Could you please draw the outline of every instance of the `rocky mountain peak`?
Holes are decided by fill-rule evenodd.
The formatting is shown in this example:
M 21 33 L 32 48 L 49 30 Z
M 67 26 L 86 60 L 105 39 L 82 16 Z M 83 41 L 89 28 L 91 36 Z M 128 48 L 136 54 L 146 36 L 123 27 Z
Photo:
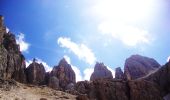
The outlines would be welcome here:
M 36 62 L 35 63 L 35 59 L 33 59 L 33 62 L 26 68 L 26 72 L 27 78 L 28 83 L 37 85 L 41 85 L 45 83 L 45 73 L 46 75 L 45 69 L 43 65 Z
M 103 64 L 105 63 L 96 62 L 94 69 L 95 70 L 106 70 L 108 68 Z
M 59 66 L 54 66 L 53 71 L 52 69 L 50 77 L 54 77 L 53 76 L 57 78 L 58 78 L 59 82 L 59 86 L 63 89 L 65 89 L 67 86 L 68 85 L 71 83 L 75 83 L 76 82 L 75 73 L 71 67 L 71 65 L 67 63 L 67 62 L 64 57 L 63 59 L 61 59 L 58 65 Z
M 143 77 L 147 75 L 160 67 L 160 65 L 157 61 L 152 58 L 145 57 L 140 55 L 134 55 L 130 56 L 130 57 L 126 59 L 124 68 L 126 79 L 131 80 L 131 79 L 135 79 Z
M 68 63 L 65 58 L 63 58 L 59 61 L 59 65 L 57 66 L 64 67 L 70 67 Z
M 124 73 L 123 72 L 121 68 L 119 67 L 117 67 L 115 71 L 115 79 L 125 79 Z
M 105 78 L 109 79 L 113 79 L 113 77 L 111 71 L 107 69 L 107 67 L 103 64 L 105 63 L 102 63 L 96 62 L 94 69 L 94 71 L 91 76 L 90 79 L 92 81 L 98 79 L 104 79 L 102 78 L 106 79 Z

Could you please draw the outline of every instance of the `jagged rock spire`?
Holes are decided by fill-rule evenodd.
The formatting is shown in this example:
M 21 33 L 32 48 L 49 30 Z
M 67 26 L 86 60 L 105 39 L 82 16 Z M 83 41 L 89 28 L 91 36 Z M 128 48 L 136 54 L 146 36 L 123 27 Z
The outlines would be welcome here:
M 59 86 L 63 89 L 65 89 L 67 86 L 68 85 L 71 83 L 75 83 L 76 82 L 76 78 L 75 73 L 71 67 L 70 63 L 69 65 L 68 62 L 64 59 L 66 58 L 62 58 L 59 63 L 58 66 L 54 66 L 53 70 L 51 71 L 51 75 L 49 76 L 53 77 L 53 76 L 57 78 L 58 78 L 59 82 Z
M 113 79 L 113 77 L 111 71 L 107 69 L 107 67 L 103 64 L 105 63 L 102 63 L 96 62 L 95 66 L 94 71 L 92 74 L 90 78 L 91 81 L 98 79 Z

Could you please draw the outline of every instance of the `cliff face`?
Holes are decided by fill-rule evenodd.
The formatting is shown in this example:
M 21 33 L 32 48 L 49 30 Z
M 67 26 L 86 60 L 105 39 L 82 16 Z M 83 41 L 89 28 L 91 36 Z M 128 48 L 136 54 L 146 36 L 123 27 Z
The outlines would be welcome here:
M 94 71 L 91 76 L 90 79 L 92 81 L 98 79 L 113 79 L 113 77 L 111 71 L 107 69 L 107 67 L 102 63 L 98 63 L 98 61 L 95 65 Z
M 170 62 L 167 63 L 163 66 L 157 71 L 154 73 L 153 73 L 147 77 L 145 78 L 144 79 L 148 81 L 150 81 L 157 84 L 160 88 L 162 96 L 165 96 L 170 93 Z
M 155 60 L 151 58 L 146 57 L 138 55 L 132 55 L 132 56 L 127 59 L 126 58 L 124 70 L 125 76 L 127 80 L 131 80 L 143 77 L 147 75 L 152 72 L 153 72 L 159 68 L 160 66 L 160 64 Z
M 117 74 L 115 79 L 100 79 L 94 80 L 91 82 L 84 81 L 80 82 L 77 83 L 75 87 L 78 92 L 82 94 L 88 94 L 86 95 L 79 95 L 79 98 L 83 98 L 85 96 L 90 99 L 105 100 L 163 100 L 163 97 L 165 100 L 169 100 L 170 88 L 170 75 L 170 62 L 161 67 L 158 63 L 155 62 L 155 60 L 149 58 L 149 59 L 145 57 L 142 57 L 143 59 L 141 60 L 141 56 L 136 58 L 136 57 L 132 59 L 130 58 L 130 64 L 134 64 L 132 62 L 136 63 L 131 67 L 132 66 L 128 66 L 132 72 L 139 73 L 144 71 L 145 70 L 150 70 L 148 72 L 143 74 L 140 77 L 137 73 L 137 77 L 136 74 L 130 73 L 130 77 L 138 78 L 136 79 L 132 79 L 126 80 L 128 79 L 122 79 L 123 76 L 124 78 L 124 74 L 119 67 L 116 70 L 116 74 Z M 140 63 L 138 65 L 138 62 L 144 61 L 140 67 Z M 82 100 L 89 100 L 87 99 L 79 99 Z M 129 61 L 126 60 L 126 63 L 128 63 Z M 150 73 L 151 71 L 152 73 L 152 74 Z M 128 74 L 126 73 L 125 73 L 126 75 Z M 145 69 L 143 70 L 140 69 Z M 140 61 L 139 59 L 140 57 Z
M 147 81 L 141 80 L 137 80 L 125 81 L 113 79 L 114 80 L 100 79 L 101 80 L 97 80 L 90 82 L 85 81 L 79 82 L 77 83 L 75 87 L 78 92 L 85 95 L 86 93 L 88 98 L 91 100 L 127 100 L 163 100 L 161 93 L 158 86 L 154 83 Z M 89 99 L 84 99 L 87 100 Z M 81 94 L 80 96 L 82 96 Z M 84 100 L 83 98 L 82 100 Z
M 21 82 L 25 83 L 26 81 L 25 70 L 25 59 L 23 55 L 22 54 L 19 49 L 19 45 L 17 44 L 16 43 L 15 37 L 12 33 L 8 32 L 7 34 L 6 29 L 6 28 L 3 23 L 3 18 L 4 17 L 0 16 L 0 77 L 6 79 L 14 79 L 20 82 Z

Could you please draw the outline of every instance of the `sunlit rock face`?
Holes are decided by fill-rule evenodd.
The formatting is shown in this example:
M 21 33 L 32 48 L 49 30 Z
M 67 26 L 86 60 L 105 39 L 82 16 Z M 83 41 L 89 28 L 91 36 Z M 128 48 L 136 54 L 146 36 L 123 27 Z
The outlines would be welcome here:
M 32 63 L 26 68 L 26 72 L 27 78 L 28 83 L 38 85 L 42 85 L 46 83 L 45 80 L 45 73 L 46 75 L 45 69 L 43 65 L 36 62 L 35 59 L 34 59 Z
M 24 82 L 24 83 L 26 82 L 25 67 L 26 69 L 25 64 L 25 59 L 21 52 L 20 51 L 19 46 L 16 42 L 15 35 L 10 32 L 7 33 L 6 31 L 6 27 L 4 26 L 3 21 L 4 20 L 3 16 L 0 16 L 0 77 L 6 79 L 14 79 L 20 82 Z
M 127 80 L 131 80 L 143 77 L 153 72 L 159 68 L 160 66 L 160 64 L 155 60 L 151 58 L 146 57 L 138 55 L 132 55 L 132 56 L 127 59 L 126 58 L 124 69 L 125 76 Z
M 55 76 L 57 79 L 58 77 L 59 82 L 59 86 L 63 89 L 65 89 L 66 88 L 68 84 L 73 83 L 74 84 L 76 82 L 75 73 L 71 67 L 71 65 L 67 63 L 67 62 L 63 57 L 62 61 L 61 59 L 58 66 L 54 66 L 53 71 L 52 69 L 50 77 Z
M 98 61 L 95 65 L 94 71 L 91 76 L 90 79 L 92 81 L 98 79 L 113 79 L 113 77 L 111 71 L 107 69 L 107 67 L 102 63 L 98 63 Z

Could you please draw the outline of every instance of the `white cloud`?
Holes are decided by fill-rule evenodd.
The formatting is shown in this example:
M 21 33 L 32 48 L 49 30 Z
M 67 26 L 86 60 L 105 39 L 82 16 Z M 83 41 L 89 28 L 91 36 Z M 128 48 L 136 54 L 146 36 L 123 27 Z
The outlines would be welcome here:
M 65 55 L 64 56 L 64 57 L 69 64 L 70 64 L 76 75 L 76 82 L 84 80 L 83 79 L 81 73 L 78 67 L 75 66 L 71 64 L 71 61 L 69 56 Z
M 79 71 L 78 67 L 71 65 L 73 70 L 74 70 L 74 71 L 76 75 L 76 82 L 81 81 L 83 80 L 80 70 Z
M 83 72 L 84 76 L 83 80 L 90 80 L 90 77 L 94 70 L 94 68 L 86 68 Z
M 170 61 L 170 55 L 167 59 L 167 63 L 168 62 Z
M 9 28 L 7 26 L 6 28 L 6 33 L 10 32 L 9 31 Z
M 30 44 L 26 42 L 25 41 L 25 37 L 23 33 L 19 33 L 21 34 L 17 35 L 17 39 L 16 40 L 17 44 L 21 45 L 20 46 L 20 51 L 23 52 L 28 52 L 28 51 Z
M 72 42 L 70 38 L 63 37 L 59 37 L 61 38 L 58 38 L 58 44 L 62 47 L 63 47 L 67 48 L 71 51 L 77 56 L 78 56 L 79 59 L 83 60 L 89 64 L 91 65 L 95 63 L 96 59 L 95 55 L 94 54 L 91 50 L 92 49 L 89 49 L 86 45 L 82 44 L 77 44 L 74 42 Z
M 50 72 L 52 70 L 52 66 L 51 68 L 47 63 L 42 60 L 38 58 L 36 58 L 36 62 L 40 64 L 41 63 L 42 63 L 46 71 L 46 72 Z M 28 67 L 32 62 L 32 60 L 28 60 L 27 62 L 26 60 L 26 67 Z
M 159 4 L 157 1 L 153 0 L 97 0 L 93 1 L 91 8 L 90 6 L 88 12 L 90 12 L 90 15 L 95 18 L 98 22 L 98 26 L 97 26 L 100 33 L 105 34 L 102 36 L 106 35 L 110 36 L 114 39 L 119 40 L 124 44 L 128 46 L 136 46 L 139 44 L 148 44 L 152 43 L 153 39 L 153 37 L 148 28 L 149 28 L 149 24 L 152 19 L 153 21 L 154 14 L 157 14 L 154 12 L 158 10 L 156 9 L 160 9 L 155 5 Z
M 99 27 L 98 27 L 100 32 L 105 35 L 109 35 L 113 37 L 114 39 L 118 39 L 118 40 L 123 41 L 121 42 L 128 46 L 135 46 L 142 43 L 147 44 L 148 44 L 153 40 L 150 35 L 150 33 L 146 30 L 141 29 L 133 26 L 121 24 L 115 23 L 111 23 L 110 21 L 108 22 L 104 22 L 100 23 Z

